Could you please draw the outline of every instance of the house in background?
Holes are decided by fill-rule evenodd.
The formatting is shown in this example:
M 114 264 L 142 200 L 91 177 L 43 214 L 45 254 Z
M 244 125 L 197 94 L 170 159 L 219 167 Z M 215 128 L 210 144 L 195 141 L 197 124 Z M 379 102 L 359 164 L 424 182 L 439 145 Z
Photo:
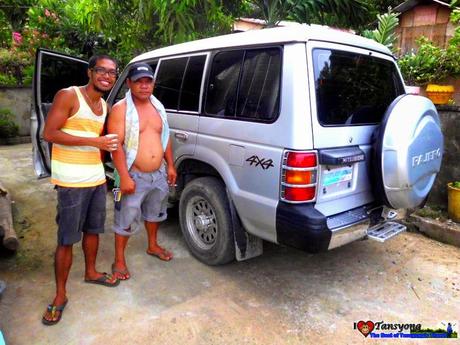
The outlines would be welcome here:
M 441 47 L 445 47 L 450 38 L 453 36 L 455 27 L 450 21 L 449 18 L 452 11 L 447 1 L 435 0 L 408 0 L 394 8 L 393 12 L 400 13 L 399 20 L 399 24 L 395 31 L 398 37 L 397 46 L 400 55 L 410 52 L 413 49 L 417 50 L 416 40 L 421 36 L 425 36 L 437 45 Z

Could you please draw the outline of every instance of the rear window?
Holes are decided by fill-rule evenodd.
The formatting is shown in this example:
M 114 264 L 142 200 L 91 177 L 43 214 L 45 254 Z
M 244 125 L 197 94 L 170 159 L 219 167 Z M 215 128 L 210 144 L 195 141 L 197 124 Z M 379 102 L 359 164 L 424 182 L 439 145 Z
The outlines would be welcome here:
M 313 49 L 313 56 L 318 119 L 321 124 L 327 126 L 337 126 L 375 124 L 381 121 L 386 109 L 397 96 L 404 93 L 404 88 L 394 63 L 390 61 L 366 55 L 336 50 L 320 49 Z
M 277 47 L 270 48 L 226 51 L 217 53 L 213 60 L 207 91 L 205 110 L 208 115 L 244 120 L 267 122 L 274 121 L 279 112 L 281 65 L 281 49 Z

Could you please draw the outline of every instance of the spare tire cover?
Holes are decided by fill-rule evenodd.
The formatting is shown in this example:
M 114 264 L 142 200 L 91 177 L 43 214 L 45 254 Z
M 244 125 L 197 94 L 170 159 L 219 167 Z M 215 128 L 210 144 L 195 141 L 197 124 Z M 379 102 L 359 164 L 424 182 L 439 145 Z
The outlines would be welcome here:
M 414 95 L 401 95 L 393 101 L 386 111 L 384 118 L 378 130 L 374 148 L 374 172 L 377 196 L 389 207 L 397 209 L 402 208 L 413 208 L 421 205 L 428 195 L 440 170 L 443 152 L 443 135 L 441 130 L 439 117 L 436 108 L 428 98 Z

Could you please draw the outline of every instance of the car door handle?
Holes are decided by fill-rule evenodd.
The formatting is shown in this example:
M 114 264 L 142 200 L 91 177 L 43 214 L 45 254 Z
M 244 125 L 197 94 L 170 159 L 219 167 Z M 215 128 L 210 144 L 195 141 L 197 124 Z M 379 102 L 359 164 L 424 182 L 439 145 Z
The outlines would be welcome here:
M 174 134 L 175 138 L 176 138 L 180 140 L 186 141 L 188 138 L 188 134 L 181 132 L 177 132 Z

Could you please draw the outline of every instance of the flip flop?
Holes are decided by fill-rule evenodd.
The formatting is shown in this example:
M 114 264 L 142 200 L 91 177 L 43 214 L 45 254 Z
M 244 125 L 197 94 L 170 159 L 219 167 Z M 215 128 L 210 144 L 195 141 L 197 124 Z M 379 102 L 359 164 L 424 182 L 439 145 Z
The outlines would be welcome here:
M 162 251 L 156 252 L 146 252 L 147 254 L 158 258 L 163 261 L 168 261 L 172 260 L 173 256 L 173 254 L 165 249 L 160 250 Z
M 122 280 L 126 280 L 130 279 L 130 274 L 128 270 L 126 269 L 122 270 L 115 267 L 115 264 L 112 264 L 112 274 L 118 273 L 124 277 L 122 278 L 116 278 L 121 281 Z
M 104 272 L 102 276 L 96 279 L 85 279 L 84 281 L 87 283 L 96 284 L 105 286 L 110 287 L 114 287 L 118 286 L 120 282 L 118 279 L 113 283 L 109 282 L 112 278 L 112 276 Z
M 42 323 L 45 325 L 49 326 L 57 324 L 60 320 L 62 316 L 63 312 L 64 309 L 68 301 L 68 299 L 67 298 L 63 304 L 58 306 L 51 304 L 49 304 L 46 311 L 51 313 L 51 318 L 53 319 L 55 316 L 56 312 L 59 312 L 59 315 L 57 319 L 53 321 L 53 320 L 49 320 L 45 318 L 45 314 L 42 318 Z

